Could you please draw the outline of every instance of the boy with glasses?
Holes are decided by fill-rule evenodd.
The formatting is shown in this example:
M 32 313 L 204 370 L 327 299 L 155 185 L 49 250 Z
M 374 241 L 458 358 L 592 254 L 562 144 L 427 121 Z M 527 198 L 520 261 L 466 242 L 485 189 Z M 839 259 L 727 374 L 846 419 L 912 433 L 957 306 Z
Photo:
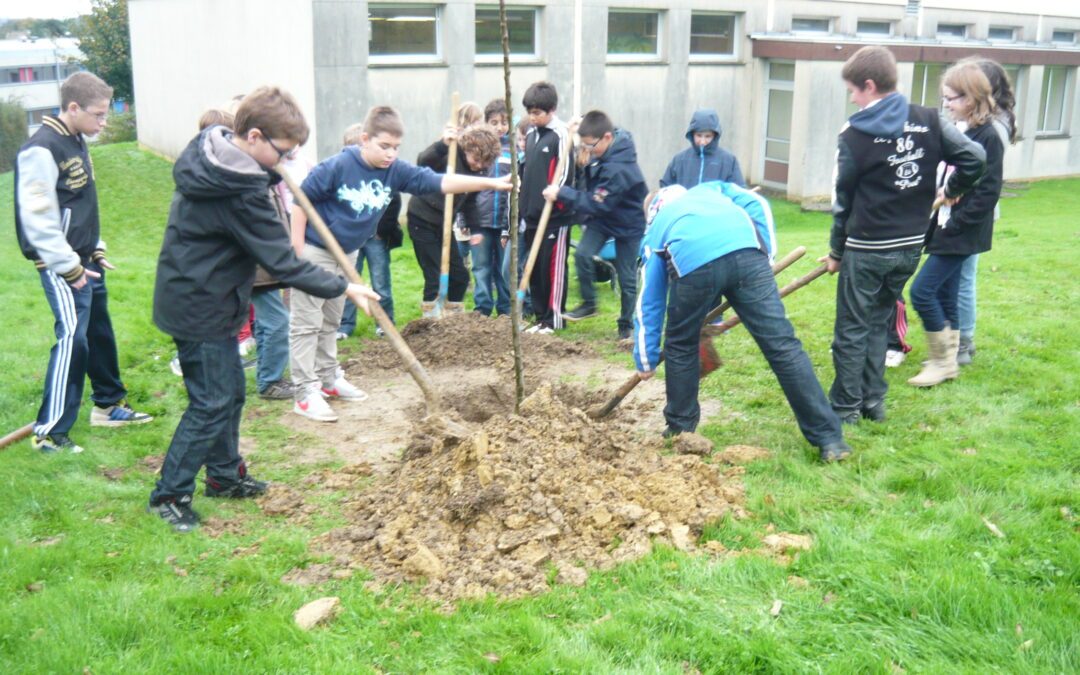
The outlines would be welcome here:
M 93 73 L 77 72 L 61 85 L 61 113 L 56 117 L 46 116 L 41 127 L 18 153 L 15 169 L 16 232 L 23 255 L 37 267 L 53 317 L 57 342 L 52 348 L 44 385 L 44 397 L 34 427 L 33 447 L 44 452 L 83 451 L 67 436 L 79 414 L 85 379 L 89 374 L 95 406 L 91 414 L 91 426 L 116 427 L 150 422 L 151 416 L 134 411 L 126 401 L 127 392 L 120 378 L 116 341 L 108 309 L 105 270 L 115 269 L 105 257 L 105 245 L 100 239 L 99 209 L 93 170 L 84 135 L 95 136 L 105 127 L 112 89 Z
M 173 171 L 176 189 L 158 262 L 154 299 L 154 322 L 176 342 L 189 402 L 173 437 L 148 508 L 181 533 L 196 528 L 200 519 L 191 506 L 197 473 L 206 466 L 206 497 L 251 498 L 266 492 L 267 484 L 250 476 L 238 449 L 240 420 L 245 399 L 245 378 L 235 338 L 247 317 L 257 263 L 282 283 L 322 297 L 349 296 L 367 312 L 367 301 L 379 299 L 372 291 L 296 258 L 268 190 L 280 178 L 270 170 L 305 141 L 310 133 L 298 105 L 290 95 L 276 88 L 262 87 L 243 99 L 235 114 L 234 131 L 222 126 L 210 126 L 193 139 L 178 158 Z

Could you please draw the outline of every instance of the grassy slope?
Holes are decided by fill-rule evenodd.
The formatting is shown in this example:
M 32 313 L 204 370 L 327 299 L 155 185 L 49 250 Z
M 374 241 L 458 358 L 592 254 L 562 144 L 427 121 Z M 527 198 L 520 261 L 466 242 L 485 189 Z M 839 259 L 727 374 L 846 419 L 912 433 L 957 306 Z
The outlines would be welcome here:
M 0 670 L 7 672 L 229 671 L 331 672 L 441 670 L 682 672 L 691 667 L 706 671 L 800 671 L 1073 672 L 1080 670 L 1077 528 L 1060 510 L 1077 507 L 1080 392 L 1074 372 L 1080 350 L 1071 310 L 1078 298 L 1072 271 L 1079 241 L 1080 180 L 1039 183 L 1004 205 L 993 252 L 982 259 L 978 356 L 958 382 L 924 392 L 904 386 L 923 352 L 920 331 L 913 330 L 917 349 L 909 363 L 891 374 L 890 419 L 884 426 L 863 425 L 848 436 L 858 455 L 844 466 L 820 467 L 798 433 L 773 378 L 743 330 L 717 341 L 728 363 L 705 384 L 705 394 L 723 399 L 724 412 L 703 430 L 720 444 L 747 443 L 772 448 L 776 455 L 747 469 L 750 521 L 718 524 L 705 533 L 735 547 L 755 548 L 766 526 L 813 534 L 817 545 L 787 568 L 753 554 L 714 561 L 662 550 L 637 563 L 592 576 L 584 589 L 558 587 L 545 597 L 509 603 L 466 603 L 449 617 L 402 589 L 371 595 L 360 577 L 312 590 L 282 585 L 279 576 L 307 560 L 306 539 L 339 519 L 333 501 L 309 530 L 260 514 L 254 504 L 198 502 L 203 515 L 245 519 L 244 534 L 175 536 L 142 511 L 153 477 L 135 467 L 142 456 L 163 453 L 184 404 L 182 385 L 166 368 L 172 345 L 149 321 L 154 265 L 171 191 L 169 164 L 125 144 L 95 151 L 105 234 L 118 267 L 109 284 L 125 379 L 138 406 L 159 416 L 155 424 L 119 431 L 89 429 L 86 406 L 73 434 L 89 450 L 81 456 L 42 457 L 23 443 L 2 452 L 0 477 Z M 0 429 L 11 430 L 34 417 L 50 338 L 50 321 L 36 276 L 17 251 L 11 225 L 11 173 L 0 177 L 0 275 L 7 329 L 0 359 Z M 824 278 L 790 299 L 789 313 L 827 386 L 834 282 Z M 243 433 L 256 438 L 258 475 L 276 480 L 295 480 L 302 472 L 285 466 L 285 443 L 303 441 L 293 431 L 256 415 L 276 407 L 253 399 Z M 824 249 L 827 218 L 779 202 L 775 207 L 782 248 Z M 345 610 L 333 626 L 308 634 L 293 628 L 290 613 L 306 601 L 327 593 L 341 596 Z M 419 278 L 408 248 L 395 251 L 395 292 L 402 320 L 415 318 Z M 608 343 L 614 329 L 615 298 L 602 292 L 604 317 L 571 327 L 570 334 Z M 258 554 L 234 558 L 232 550 L 262 538 Z M 118 482 L 101 476 L 102 467 L 128 469 Z M 786 583 L 790 573 L 809 580 L 805 590 Z M 1007 536 L 996 538 L 981 518 L 995 522 Z M 776 598 L 785 603 L 778 619 L 767 612 Z M 784 279 L 811 268 L 805 261 Z

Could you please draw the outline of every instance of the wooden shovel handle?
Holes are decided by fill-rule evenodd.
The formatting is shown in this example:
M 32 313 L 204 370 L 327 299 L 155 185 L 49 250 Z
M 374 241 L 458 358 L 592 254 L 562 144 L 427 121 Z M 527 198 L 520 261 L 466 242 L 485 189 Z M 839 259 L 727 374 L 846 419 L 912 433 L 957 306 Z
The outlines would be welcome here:
M 540 250 L 546 230 L 555 202 L 546 200 L 544 205 L 530 252 L 521 277 L 517 294 L 518 299 L 523 299 L 525 294 L 529 287 L 529 280 Z M 569 142 L 565 151 L 561 151 L 555 174 L 550 186 L 557 186 L 565 170 L 568 156 L 572 152 Z

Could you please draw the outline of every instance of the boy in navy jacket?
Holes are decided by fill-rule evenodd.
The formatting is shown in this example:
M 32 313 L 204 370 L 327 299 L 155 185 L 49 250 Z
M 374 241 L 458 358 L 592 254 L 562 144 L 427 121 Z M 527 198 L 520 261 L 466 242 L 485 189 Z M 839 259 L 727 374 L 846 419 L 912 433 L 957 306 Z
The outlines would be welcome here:
M 712 109 L 702 109 L 694 112 L 685 136 L 691 147 L 680 152 L 673 157 L 660 181 L 661 187 L 678 184 L 688 189 L 700 183 L 717 180 L 734 183 L 745 188 L 745 182 L 737 159 L 729 152 L 719 147 L 719 140 L 722 134 L 722 130 L 717 112 Z
M 603 111 L 589 111 L 582 119 L 578 131 L 588 164 L 578 174 L 577 189 L 567 186 L 544 189 L 545 199 L 564 201 L 578 218 L 584 229 L 575 253 L 575 263 L 583 302 L 580 306 L 564 315 L 567 320 L 576 321 L 596 314 L 597 300 L 593 285 L 595 278 L 593 258 L 610 238 L 614 238 L 616 254 L 615 264 L 621 295 L 621 310 L 617 323 L 618 339 L 629 339 L 632 332 L 632 315 L 636 292 L 635 264 L 645 223 L 641 205 L 648 191 L 644 177 L 637 163 L 636 149 L 630 132 L 615 128 L 610 118 Z

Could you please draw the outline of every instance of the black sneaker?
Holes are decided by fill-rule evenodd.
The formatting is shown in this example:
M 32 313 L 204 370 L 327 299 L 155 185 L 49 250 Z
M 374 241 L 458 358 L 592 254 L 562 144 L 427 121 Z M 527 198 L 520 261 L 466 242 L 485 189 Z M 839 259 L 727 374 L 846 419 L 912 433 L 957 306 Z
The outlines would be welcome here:
M 264 389 L 258 392 L 258 396 L 263 399 L 272 400 L 292 400 L 295 396 L 295 390 L 291 382 L 282 379 L 271 383 Z
M 837 462 L 847 458 L 851 455 L 852 450 L 848 444 L 842 440 L 840 441 L 826 444 L 820 447 L 820 460 L 827 463 Z
M 192 495 L 183 495 L 175 498 L 170 498 L 158 504 L 152 504 L 147 507 L 147 511 L 156 514 L 170 525 L 176 533 L 184 533 L 192 531 L 199 525 L 200 517 L 191 507 Z
M 205 484 L 204 496 L 212 498 L 249 498 L 261 496 L 268 490 L 268 483 L 254 479 L 247 474 L 236 483 L 222 484 L 208 477 Z
M 597 311 L 596 307 L 583 304 L 570 311 L 563 314 L 563 318 L 568 321 L 574 322 L 597 315 Z
M 74 454 L 82 453 L 85 449 L 76 444 L 70 439 L 66 433 L 61 433 L 57 432 L 41 437 L 35 436 L 31 441 L 32 447 L 44 453 L 49 454 L 60 452 L 68 452 Z
M 618 341 L 630 341 L 633 336 L 633 329 L 629 327 L 619 327 L 618 330 Z
M 836 412 L 842 424 L 850 426 L 858 425 L 861 415 L 859 411 L 849 411 L 844 413 Z
M 873 405 L 861 408 L 861 416 L 873 422 L 880 423 L 886 421 L 886 410 L 884 401 L 881 401 Z

